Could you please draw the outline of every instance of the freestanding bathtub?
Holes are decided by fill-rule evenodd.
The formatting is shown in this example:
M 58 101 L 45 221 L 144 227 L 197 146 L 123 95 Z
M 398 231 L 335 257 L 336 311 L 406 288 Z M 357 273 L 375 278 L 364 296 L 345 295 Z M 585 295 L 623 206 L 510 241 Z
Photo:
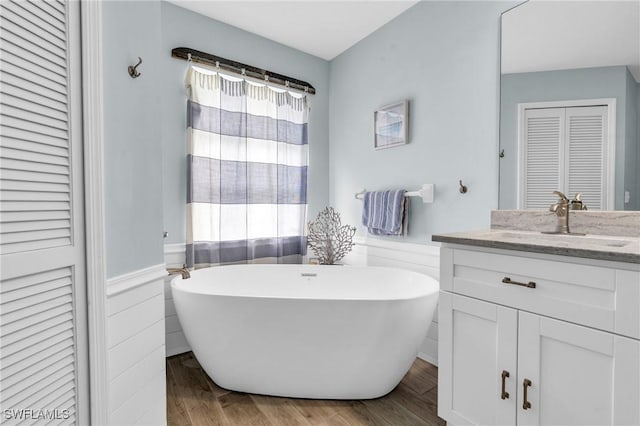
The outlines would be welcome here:
M 415 272 L 383 267 L 324 266 L 303 265 L 232 265 L 196 270 L 188 280 L 177 276 L 171 283 L 176 310 L 188 342 L 206 373 L 221 387 L 242 392 L 291 397 L 331 399 L 368 399 L 385 395 L 397 385 L 415 360 L 418 348 L 425 336 L 435 310 L 439 285 L 433 278 Z

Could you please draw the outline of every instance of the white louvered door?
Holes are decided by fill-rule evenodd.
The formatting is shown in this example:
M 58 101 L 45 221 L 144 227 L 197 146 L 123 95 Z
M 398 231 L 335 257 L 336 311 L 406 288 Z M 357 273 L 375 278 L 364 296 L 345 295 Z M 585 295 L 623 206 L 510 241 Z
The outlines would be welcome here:
M 583 195 L 582 199 L 591 211 L 609 208 L 606 195 L 611 171 L 607 170 L 608 158 L 608 106 L 583 106 L 566 108 L 532 108 L 524 110 L 521 133 L 519 177 L 518 207 L 526 209 L 548 208 L 556 199 L 552 192 L 558 190 L 571 197 L 578 193 Z
M 596 210 L 605 209 L 606 203 L 605 197 L 606 181 L 606 139 L 608 131 L 607 106 L 594 106 L 592 107 L 566 108 L 566 120 L 565 153 L 567 166 L 565 172 L 565 187 L 568 194 L 582 193 L 584 202 L 589 209 Z
M 564 173 L 562 149 L 565 121 L 565 108 L 548 108 L 546 109 L 525 109 L 524 126 L 524 146 L 522 158 L 522 185 L 521 196 L 522 208 L 528 209 L 547 208 L 551 203 L 553 191 L 561 189 L 564 185 L 563 179 Z
M 80 44 L 79 1 L 3 1 L 0 5 L 0 346 L 0 423 L 15 424 L 24 419 L 26 424 L 51 421 L 55 424 L 89 424 L 87 334 L 83 215 Z

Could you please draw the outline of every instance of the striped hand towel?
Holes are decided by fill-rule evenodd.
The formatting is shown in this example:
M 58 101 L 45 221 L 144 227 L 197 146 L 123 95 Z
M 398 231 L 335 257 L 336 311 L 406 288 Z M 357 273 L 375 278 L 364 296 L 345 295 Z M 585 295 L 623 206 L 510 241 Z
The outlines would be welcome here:
M 364 196 L 362 220 L 363 225 L 367 228 L 370 234 L 377 235 L 401 235 L 406 234 L 407 204 L 404 196 L 405 190 L 387 190 L 389 191 L 366 192 Z

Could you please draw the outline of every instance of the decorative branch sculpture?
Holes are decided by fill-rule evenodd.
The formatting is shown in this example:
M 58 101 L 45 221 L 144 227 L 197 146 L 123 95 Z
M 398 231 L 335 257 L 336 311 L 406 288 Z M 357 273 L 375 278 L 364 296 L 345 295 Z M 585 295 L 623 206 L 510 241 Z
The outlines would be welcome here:
M 355 227 L 348 225 L 342 225 L 340 214 L 335 211 L 332 207 L 327 207 L 319 213 L 315 220 L 308 223 L 308 227 L 307 244 L 318 258 L 320 263 L 326 265 L 331 265 L 336 263 L 352 250 L 355 245 L 353 242 L 353 237 L 356 231 Z

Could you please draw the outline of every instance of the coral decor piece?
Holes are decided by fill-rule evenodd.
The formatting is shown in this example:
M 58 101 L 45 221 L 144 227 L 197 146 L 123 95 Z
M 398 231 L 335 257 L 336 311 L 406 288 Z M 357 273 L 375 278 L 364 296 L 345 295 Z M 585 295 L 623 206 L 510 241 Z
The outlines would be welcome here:
M 319 213 L 315 220 L 308 223 L 308 227 L 307 244 L 317 257 L 320 264 L 327 265 L 334 265 L 354 248 L 353 237 L 356 231 L 355 227 L 348 225 L 342 225 L 340 214 L 335 211 L 332 207 L 327 207 Z

